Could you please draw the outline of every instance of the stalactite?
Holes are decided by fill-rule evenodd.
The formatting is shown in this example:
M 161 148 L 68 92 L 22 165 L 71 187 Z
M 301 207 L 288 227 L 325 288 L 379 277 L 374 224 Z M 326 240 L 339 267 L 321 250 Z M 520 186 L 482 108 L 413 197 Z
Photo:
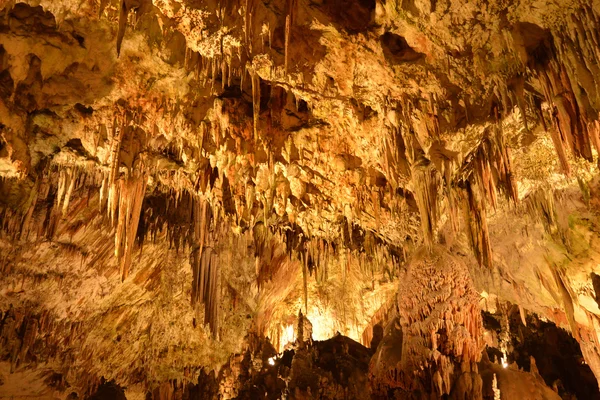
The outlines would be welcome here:
M 141 15 L 147 12 L 153 7 L 152 0 L 120 0 L 119 5 L 119 17 L 118 21 L 117 44 L 117 57 L 121 56 L 120 55 L 121 47 L 125 32 L 127 24 L 128 16 L 130 11 L 135 10 L 136 19 L 139 19 Z M 101 6 L 101 10 L 105 7 Z
M 121 45 L 123 40 L 127 23 L 128 15 L 129 10 L 127 4 L 127 0 L 121 0 L 119 8 L 120 10 L 118 23 L 117 44 L 117 56 L 120 56 Z
M 225 90 L 226 85 L 227 81 L 226 76 L 227 78 L 227 66 L 226 62 L 225 57 L 222 57 L 221 62 L 221 90 Z
M 371 193 L 371 200 L 373 205 L 375 221 L 378 226 L 380 225 L 380 212 L 381 212 L 380 208 L 380 204 L 379 191 L 375 190 L 374 189 Z
M 192 267 L 192 281 L 191 302 L 193 306 L 199 302 L 204 304 L 204 312 L 205 324 L 209 325 L 212 334 L 214 338 L 218 338 L 218 310 L 219 264 L 217 260 L 217 255 L 213 247 L 208 245 L 210 224 L 214 214 L 206 200 L 194 198 L 192 201 L 193 235 L 192 251 L 190 260 Z
M 27 211 L 23 219 L 20 235 L 19 239 L 26 239 L 31 229 L 31 223 L 33 215 L 37 202 L 38 198 L 46 199 L 47 193 L 41 193 L 43 186 L 48 186 L 46 181 L 48 176 L 44 172 L 42 177 L 38 176 L 29 197 Z M 0 227 L 2 226 L 0 218 Z M 0 264 L 0 269 L 2 269 L 1 266 L 3 264 Z
M 573 336 L 577 341 L 581 340 L 579 329 L 574 315 L 575 311 L 573 298 L 570 293 L 561 272 L 555 265 L 551 265 L 551 270 L 563 302 L 564 310 Z
M 227 77 L 227 86 L 230 87 L 231 87 L 232 74 L 232 58 L 230 54 L 228 57 L 228 63 L 227 67 L 228 72 Z
M 475 177 L 483 192 L 484 197 L 492 207 L 497 208 L 497 192 L 499 188 L 506 199 L 511 201 L 515 204 L 518 203 L 518 194 L 515 177 L 512 171 L 512 163 L 508 147 L 506 146 L 502 132 L 499 126 L 496 126 L 492 132 L 487 131 L 479 145 L 473 153 L 468 157 L 471 161 L 467 161 L 467 169 L 472 168 L 469 173 L 475 173 Z
M 202 67 L 202 63 L 203 57 L 201 53 L 198 53 L 198 56 L 194 70 L 194 79 L 198 81 L 200 80 L 201 73 Z
M 245 0 L 244 15 L 244 41 L 246 49 L 250 48 L 249 47 L 249 39 L 248 41 L 249 33 L 249 29 L 250 17 L 249 19 L 250 11 L 250 0 Z
M 67 169 L 60 169 L 59 174 L 59 178 L 57 191 L 56 198 L 56 207 L 59 208 L 63 200 L 63 196 L 64 196 L 67 177 Z
M 303 253 L 302 267 L 303 287 L 303 298 L 304 302 L 305 312 L 308 312 L 308 262 L 309 256 L 308 258 L 308 253 L 307 251 Z
M 258 128 L 260 111 L 260 100 L 261 96 L 260 87 L 260 78 L 256 71 L 252 70 L 251 72 L 252 90 L 253 112 L 253 121 L 254 139 L 255 143 L 258 143 L 259 136 L 258 132 Z
M 430 164 L 429 166 L 414 166 L 412 174 L 414 178 L 415 190 L 415 197 L 421 218 L 421 225 L 425 242 L 430 247 L 434 242 L 434 235 L 439 216 L 438 203 L 438 192 L 440 181 L 436 169 Z
M 522 122 L 526 132 L 529 132 L 529 127 L 527 119 L 526 109 L 525 92 L 524 88 L 525 82 L 525 78 L 521 76 L 521 77 L 516 78 L 514 84 L 511 86 L 512 94 L 513 92 L 516 99 L 517 106 L 522 119 Z
M 121 278 L 124 281 L 128 276 L 131 264 L 131 256 L 134 245 L 140 217 L 142 205 L 147 183 L 147 177 L 144 173 L 139 176 L 132 176 L 127 179 L 120 180 L 121 192 L 119 205 L 118 222 L 115 237 L 115 256 L 119 258 L 120 262 Z
M 434 98 L 434 94 L 430 93 L 429 96 L 429 103 L 428 101 L 429 109 L 430 123 L 431 125 L 428 130 L 431 137 L 434 138 L 440 138 L 440 133 L 439 118 L 438 111 L 437 102 Z
M 384 139 L 385 165 L 386 175 L 392 184 L 392 189 L 396 189 L 403 183 L 409 179 L 411 175 L 411 171 L 406 152 L 406 145 L 402 136 L 400 127 L 391 127 L 388 135 Z
M 102 179 L 101 186 L 99 192 L 99 209 L 100 211 L 104 210 L 104 203 L 107 196 L 107 194 L 108 188 L 107 190 L 108 182 L 108 175 L 104 174 L 102 174 Z
M 284 58 L 285 58 L 284 65 L 284 70 L 286 74 L 288 73 L 289 57 L 289 46 L 290 36 L 291 26 L 290 15 L 286 15 L 285 26 L 285 31 Z
M 117 216 L 118 196 L 118 186 L 116 179 L 119 172 L 121 144 L 125 133 L 125 123 L 119 128 L 117 127 L 118 123 L 116 117 L 113 122 L 111 147 L 109 159 L 110 172 L 108 178 L 108 198 L 107 203 L 108 213 L 112 224 L 114 225 Z
M 77 176 L 77 172 L 75 168 L 71 169 L 73 170 L 69 170 L 68 176 L 69 182 L 69 186 L 64 199 L 62 209 L 62 215 L 64 216 L 67 212 L 71 197 L 78 177 Z
M 211 77 L 211 93 L 214 93 L 215 89 L 215 83 L 217 75 L 218 65 L 217 57 L 213 57 L 211 61 L 212 72 Z
M 99 19 L 101 17 L 109 1 L 110 0 L 100 0 L 99 10 L 98 15 Z
M 588 124 L 587 129 L 590 135 L 590 138 L 591 142 L 598 153 L 600 155 L 600 121 L 597 120 Z M 600 165 L 600 156 L 598 158 L 598 165 Z
M 487 223 L 487 219 L 485 207 L 482 203 L 475 191 L 471 184 L 467 182 L 464 191 L 461 195 L 464 218 L 466 222 L 467 234 L 471 246 L 480 265 L 483 265 L 492 268 L 492 252 Z

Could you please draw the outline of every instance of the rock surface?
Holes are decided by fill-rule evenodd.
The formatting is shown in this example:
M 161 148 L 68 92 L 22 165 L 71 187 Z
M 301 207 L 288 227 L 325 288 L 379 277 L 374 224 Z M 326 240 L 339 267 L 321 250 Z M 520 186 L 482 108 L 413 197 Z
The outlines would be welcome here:
M 9 0 L 0 2 L 0 395 L 32 397 L 105 396 L 115 389 L 128 398 L 197 398 L 258 396 L 254 389 L 301 398 L 362 398 L 391 395 L 419 398 L 508 398 L 529 387 L 530 399 L 598 395 L 588 378 L 600 379 L 600 250 L 598 153 L 600 149 L 600 3 L 596 0 L 445 1 L 343 0 Z M 559 343 L 581 353 L 585 379 L 577 384 L 543 355 Z M 286 373 L 262 370 L 264 342 L 282 357 L 297 343 Z M 486 359 L 485 344 L 527 369 L 532 365 L 522 350 L 538 359 L 540 372 L 509 370 Z M 525 328 L 506 322 L 498 332 L 482 326 L 481 310 L 500 320 L 516 316 Z M 297 321 L 300 310 L 311 324 L 313 344 L 298 339 Z

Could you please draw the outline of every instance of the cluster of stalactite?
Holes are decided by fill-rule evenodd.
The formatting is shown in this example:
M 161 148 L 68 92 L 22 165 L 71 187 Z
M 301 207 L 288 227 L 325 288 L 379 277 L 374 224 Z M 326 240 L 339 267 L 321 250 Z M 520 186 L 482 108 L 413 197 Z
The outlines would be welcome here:
M 243 4 L 226 4 L 219 2 L 206 4 L 206 8 L 214 12 L 223 29 L 226 19 L 228 24 L 239 24 L 240 29 L 231 29 L 229 33 L 234 37 L 240 35 L 238 44 L 238 38 L 225 42 L 225 35 L 220 35 L 218 46 L 186 42 L 182 43 L 184 55 L 182 63 L 186 70 L 194 73 L 197 82 L 204 88 L 209 88 L 211 95 L 231 89 L 237 84 L 243 94 L 249 80 L 251 94 L 252 112 L 252 136 L 248 138 L 258 143 L 262 140 L 268 142 L 272 139 L 269 134 L 272 127 L 272 119 L 280 110 L 277 101 L 273 101 L 274 93 L 280 92 L 272 85 L 266 136 L 260 129 L 261 105 L 261 77 L 257 70 L 260 66 L 260 62 L 256 63 L 254 59 L 257 54 L 270 54 L 276 58 L 277 52 L 271 49 L 274 34 L 270 23 L 274 23 L 283 27 L 283 37 L 277 39 L 283 44 L 283 64 L 278 72 L 273 65 L 271 74 L 279 73 L 283 79 L 288 72 L 289 56 L 289 48 L 292 30 L 295 20 L 296 1 L 287 1 L 283 10 L 285 17 L 280 21 L 257 21 L 257 14 L 266 12 L 263 4 L 248 0 Z M 134 20 L 138 21 L 146 14 L 159 12 L 149 0 L 136 1 L 132 0 L 119 0 L 118 26 L 116 50 L 119 56 L 127 27 L 128 15 L 133 11 L 135 16 Z M 106 9 L 107 3 L 102 1 L 99 8 L 99 15 L 102 16 Z M 220 135 L 214 135 L 215 142 L 218 148 L 223 143 L 220 139 Z M 166 25 L 163 29 L 163 37 L 172 29 Z M 260 30 L 255 26 L 260 23 Z M 268 42 L 268 49 L 264 46 Z M 241 21 L 237 20 L 241 16 Z
M 4 198 L 0 208 L 0 225 L 2 232 L 14 241 L 42 238 L 51 239 L 57 234 L 56 229 L 61 218 L 67 218 L 68 214 L 81 209 L 87 205 L 92 195 L 91 189 L 99 187 L 103 177 L 102 173 L 94 170 L 90 171 L 77 166 L 46 165 L 37 175 L 31 186 L 23 185 L 22 181 L 12 178 L 4 179 L 0 183 Z M 78 195 L 76 204 L 72 202 L 76 191 Z M 75 229 L 82 229 L 83 225 L 78 225 Z
M 192 304 L 199 302 L 204 303 L 204 308 L 205 324 L 208 324 L 214 337 L 218 337 L 218 323 L 219 319 L 218 312 L 219 300 L 218 296 L 219 276 L 219 267 L 216 253 L 213 248 L 219 242 L 219 236 L 218 232 L 222 234 L 222 229 L 216 228 L 212 233 L 209 229 L 211 224 L 212 212 L 207 202 L 194 199 L 192 206 L 193 233 L 194 245 L 191 246 L 192 250 L 191 261 L 193 276 L 191 296 Z M 217 222 L 219 217 L 217 213 Z
M 525 214 L 542 223 L 546 232 L 556 238 L 558 242 L 563 243 L 568 249 L 569 245 L 569 241 L 565 231 L 568 229 L 564 220 L 559 215 L 557 208 L 562 202 L 560 191 L 553 191 L 546 187 L 542 187 L 528 195 L 521 204 Z
M 593 161 L 592 146 L 600 150 L 599 130 L 597 114 L 600 109 L 600 95 L 597 89 L 597 80 L 600 72 L 598 65 L 600 58 L 596 50 L 600 41 L 597 26 L 600 18 L 591 5 L 585 3 L 568 18 L 563 30 L 552 34 L 544 32 L 538 44 L 528 49 L 527 65 L 532 71 L 534 76 L 539 82 L 544 98 L 550 106 L 550 112 L 555 129 L 551 130 L 552 139 L 563 171 L 566 175 L 572 174 L 567 155 L 569 151 L 576 157 L 581 157 L 589 161 Z
M 239 89 L 242 93 L 250 81 L 253 110 L 253 126 L 257 129 L 260 110 L 260 88 L 261 80 L 257 73 L 254 72 L 251 61 L 241 48 L 231 49 L 226 53 L 212 54 L 207 55 L 186 47 L 184 65 L 187 70 L 194 73 L 194 77 L 201 87 L 209 89 L 211 94 L 216 94 L 229 90 L 234 90 L 234 85 L 239 87 Z M 217 147 L 221 144 L 218 137 L 215 137 Z M 255 129 L 254 134 L 259 134 Z M 259 139 L 255 135 L 253 139 Z
M 191 262 L 194 280 L 192 287 L 192 304 L 205 303 L 205 321 L 216 335 L 218 327 L 217 264 L 209 246 L 216 244 L 224 229 L 221 222 L 217 229 L 215 222 L 211 229 L 212 214 L 221 217 L 222 208 L 213 209 L 206 199 L 183 190 L 171 190 L 169 197 L 161 193 L 158 185 L 148 197 L 146 193 L 150 170 L 140 167 L 119 174 L 119 168 L 124 162 L 127 166 L 127 156 L 131 153 L 132 147 L 129 142 L 125 152 L 121 152 L 121 142 L 131 137 L 124 132 L 133 133 L 128 124 L 119 125 L 115 119 L 112 139 L 109 170 L 54 164 L 48 164 L 39 172 L 32 186 L 28 188 L 25 199 L 19 197 L 24 182 L 14 179 L 3 180 L 1 189 L 6 195 L 0 214 L 0 223 L 3 233 L 13 241 L 42 238 L 52 239 L 65 233 L 73 234 L 78 230 L 86 228 L 89 221 L 69 225 L 70 232 L 56 232 L 60 219 L 75 217 L 96 193 L 101 211 L 106 213 L 102 219 L 114 229 L 114 254 L 118 261 L 122 280 L 128 279 L 136 238 L 141 250 L 148 235 L 155 241 L 158 233 L 165 232 L 169 245 L 178 249 L 185 244 L 192 252 Z M 209 169 L 206 173 L 199 174 L 197 185 L 199 190 L 206 191 L 212 188 L 215 178 L 213 170 Z M 10 267 L 10 260 L 4 259 L 2 264 Z
M 57 361 L 60 366 L 58 373 L 63 384 L 69 381 L 73 384 L 76 379 L 78 386 L 86 389 L 81 395 L 90 395 L 101 382 L 100 378 L 90 372 L 85 367 L 85 363 L 92 363 L 92 354 L 83 354 L 84 364 L 75 365 L 74 360 L 78 357 L 74 351 L 65 351 L 72 345 L 83 340 L 84 330 L 80 322 L 59 319 L 49 310 L 33 316 L 28 309 L 12 307 L 0 313 L 0 359 L 10 361 L 11 373 L 27 365 L 45 363 L 51 361 Z
M 477 371 L 477 363 L 480 359 L 483 346 L 482 331 L 482 321 L 478 303 L 478 296 L 473 286 L 467 267 L 441 247 L 437 246 L 430 251 L 426 248 L 419 249 L 408 262 L 406 274 L 400 281 L 397 303 L 399 330 L 401 328 L 402 346 L 400 361 L 397 354 L 386 354 L 386 346 L 380 346 L 379 351 L 371 360 L 371 369 L 373 390 L 378 393 L 385 393 L 390 389 L 397 389 L 408 392 L 435 393 L 439 396 L 447 395 L 451 392 L 458 377 L 464 374 L 469 374 L 473 380 L 469 390 L 481 390 L 481 383 Z M 469 398 L 477 398 L 477 393 L 464 393 Z
M 406 186 L 406 181 L 410 180 L 411 190 L 419 212 L 422 237 L 425 244 L 431 247 L 439 240 L 436 236 L 440 217 L 444 210 L 448 213 L 452 228 L 457 233 L 464 225 L 470 243 L 476 257 L 480 264 L 490 267 L 492 263 L 492 250 L 488 231 L 486 210 L 488 206 L 495 209 L 499 207 L 498 193 L 502 194 L 507 201 L 517 205 L 519 198 L 510 152 L 496 111 L 495 123 L 486 128 L 480 141 L 459 165 L 458 153 L 446 149 L 444 143 L 440 138 L 440 127 L 435 107 L 432 107 L 427 126 L 431 144 L 427 152 L 422 149 L 422 145 L 414 136 L 414 130 L 410 117 L 400 111 L 409 106 L 405 104 L 393 116 L 389 135 L 384 142 L 385 161 L 384 166 L 392 188 Z M 407 139 L 402 135 L 406 131 Z
M 138 125 L 142 117 L 141 112 L 121 110 L 116 112 L 111 129 L 108 165 L 108 173 L 104 174 L 100 190 L 100 209 L 106 209 L 110 223 L 115 229 L 115 256 L 119 261 L 122 281 L 128 277 L 131 266 L 131 258 L 136 239 L 139 221 L 149 176 L 149 171 L 145 164 L 143 152 L 146 140 L 146 133 Z M 106 129 L 103 124 L 99 129 Z M 125 171 L 120 170 L 124 165 Z
M 197 190 L 167 189 L 160 184 L 147 191 L 147 181 L 163 182 L 163 178 L 157 179 L 150 167 L 145 173 L 119 174 L 114 170 L 94 169 L 88 170 L 72 166 L 52 165 L 40 175 L 40 183 L 35 185 L 28 194 L 35 199 L 19 208 L 4 206 L 2 217 L 4 232 L 12 233 L 15 239 L 28 233 L 23 227 L 31 224 L 29 220 L 36 219 L 35 229 L 46 235 L 52 235 L 63 215 L 73 216 L 92 199 L 100 204 L 100 209 L 91 218 L 98 215 L 102 222 L 114 227 L 114 252 L 120 266 L 122 280 L 126 280 L 130 270 L 135 246 L 139 246 L 140 258 L 145 240 L 155 241 L 164 235 L 171 249 L 189 251 L 192 270 L 192 284 L 191 303 L 204 305 L 204 317 L 215 337 L 218 337 L 220 279 L 219 274 L 219 245 L 227 234 L 231 220 L 225 215 L 223 207 L 212 205 L 202 192 L 208 193 L 219 179 L 216 169 L 208 168 L 198 174 Z M 338 242 L 316 237 L 309 238 L 297 226 L 291 229 L 283 228 L 279 234 L 275 228 L 258 221 L 250 231 L 257 258 L 257 280 L 259 288 L 277 277 L 282 267 L 297 260 L 304 267 L 305 289 L 305 309 L 308 303 L 308 281 L 312 275 L 320 284 L 328 281 L 329 264 L 342 260 L 345 266 L 342 272 L 349 275 L 351 265 L 357 265 L 361 272 L 375 275 L 384 270 L 390 280 L 396 276 L 404 255 L 392 248 L 369 232 L 363 237 L 354 239 L 353 251 L 338 252 L 345 246 L 343 235 Z M 16 180 L 9 180 L 6 185 L 20 186 Z M 84 229 L 89 223 L 81 222 L 76 229 Z M 111 175 L 116 182 L 111 184 Z M 47 217 L 40 220 L 40 214 Z
M 498 192 L 504 195 L 505 200 L 516 205 L 519 199 L 516 181 L 511 164 L 510 154 L 506 145 L 502 131 L 498 125 L 485 132 L 481 142 L 472 153 L 467 156 L 450 193 L 449 200 L 450 208 L 457 204 L 462 209 L 468 240 L 480 265 L 492 267 L 492 250 L 487 223 L 487 216 L 486 207 L 489 206 L 495 209 L 498 207 Z M 450 215 L 455 221 L 457 217 L 456 210 L 451 209 Z M 453 226 L 457 226 L 460 224 L 454 221 Z
M 514 106 L 518 107 L 527 137 L 532 126 L 528 121 L 528 111 L 534 112 L 540 125 L 550 132 L 562 171 L 568 176 L 572 174 L 569 157 L 580 157 L 593 162 L 592 147 L 599 148 L 600 123 L 596 120 L 600 104 L 600 97 L 596 88 L 599 56 L 593 45 L 600 42 L 596 26 L 600 19 L 592 6 L 584 3 L 581 8 L 568 17 L 561 31 L 550 31 L 529 23 L 518 23 L 511 27 L 508 53 L 514 55 L 517 65 L 506 83 L 498 83 L 491 102 L 489 122 L 478 145 L 457 164 L 461 157 L 446 148 L 441 136 L 448 127 L 440 125 L 439 106 L 435 97 L 430 97 L 429 110 L 420 110 L 404 98 L 393 112 L 388 112 L 390 131 L 383 144 L 383 169 L 387 179 L 393 188 L 410 186 L 418 207 L 423 238 L 428 245 L 436 242 L 435 232 L 441 205 L 444 200 L 454 230 L 459 231 L 463 220 L 466 233 L 479 264 L 492 267 L 492 251 L 487 224 L 487 209 L 499 207 L 498 193 L 502 194 L 507 201 L 516 205 L 519 199 L 509 146 L 500 120 L 511 113 Z M 413 109 L 423 115 L 425 131 L 417 135 L 413 120 L 405 111 Z M 423 141 L 431 143 L 429 149 L 424 152 Z M 549 106 L 549 112 L 541 106 L 544 100 Z
M 34 183 L 29 191 L 27 201 L 23 204 L 8 203 L 2 208 L 1 217 L 3 232 L 14 240 L 34 239 L 44 237 L 51 240 L 57 234 L 56 229 L 61 218 L 67 218 L 68 213 L 75 213 L 87 205 L 93 193 L 100 189 L 100 204 L 102 208 L 104 187 L 109 185 L 107 206 L 109 223 L 115 227 L 115 247 L 114 252 L 120 263 L 122 280 L 126 279 L 131 265 L 131 256 L 134 246 L 143 199 L 146 189 L 147 175 L 134 173 L 126 178 L 116 179 L 113 173 L 109 175 L 100 170 L 90 170 L 75 166 L 48 165 L 38 174 Z M 15 179 L 4 182 L 4 190 L 11 192 L 11 187 L 17 188 L 22 184 Z M 71 204 L 75 192 L 78 192 L 77 203 Z M 75 225 L 77 230 L 85 227 L 81 225 Z M 116 180 L 112 184 L 108 183 L 112 177 Z
M 227 218 L 223 215 L 221 207 L 213 206 L 204 195 L 185 190 L 180 191 L 170 190 L 163 192 L 156 188 L 154 192 L 148 195 L 144 200 L 141 219 L 137 232 L 138 242 L 142 248 L 144 242 L 149 237 L 154 242 L 160 233 L 164 232 L 170 248 L 174 248 L 178 252 L 182 250 L 190 252 L 190 263 L 192 270 L 191 301 L 192 305 L 204 304 L 204 321 L 209 327 L 214 337 L 218 338 L 219 317 L 218 313 L 220 285 L 219 260 L 218 256 L 221 244 L 227 233 Z M 203 174 L 198 180 L 210 179 Z M 205 190 L 208 183 L 200 184 Z

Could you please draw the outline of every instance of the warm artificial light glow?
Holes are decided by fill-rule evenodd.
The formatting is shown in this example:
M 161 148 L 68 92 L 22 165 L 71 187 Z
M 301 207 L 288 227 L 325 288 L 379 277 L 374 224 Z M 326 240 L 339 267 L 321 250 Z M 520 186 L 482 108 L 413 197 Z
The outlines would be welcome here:
M 293 344 L 295 340 L 295 334 L 294 325 L 290 324 L 286 326 L 282 326 L 282 330 L 283 330 L 281 335 L 279 353 L 283 352 L 288 344 Z
M 326 340 L 334 336 L 339 328 L 337 328 L 335 324 L 336 318 L 332 314 L 331 310 L 327 308 L 309 307 L 309 312 L 307 316 L 312 325 L 312 340 Z M 358 339 L 349 334 L 348 336 L 353 338 L 354 340 Z

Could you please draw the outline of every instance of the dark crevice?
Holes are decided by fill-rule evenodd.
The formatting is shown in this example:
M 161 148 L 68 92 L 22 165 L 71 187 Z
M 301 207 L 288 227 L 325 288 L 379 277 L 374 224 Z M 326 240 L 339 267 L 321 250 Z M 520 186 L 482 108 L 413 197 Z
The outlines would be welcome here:
M 552 35 L 550 31 L 542 28 L 534 24 L 526 22 L 519 22 L 513 26 L 512 35 L 516 47 L 521 47 L 526 52 L 528 66 L 533 70 L 544 69 L 555 56 L 555 49 Z
M 94 110 L 91 106 L 88 107 L 83 105 L 79 103 L 76 103 L 74 107 L 81 115 L 85 116 L 89 116 L 93 114 Z
M 87 400 L 126 400 L 124 389 L 118 385 L 114 381 L 106 382 L 103 378 L 102 382 L 94 394 L 87 398 Z
M 424 55 L 414 50 L 408 43 L 404 37 L 390 32 L 386 32 L 381 36 L 380 40 L 384 55 L 388 61 L 394 64 L 409 62 L 414 62 L 424 57 Z
M 600 308 L 600 275 L 597 274 L 593 272 L 591 274 L 591 278 L 594 291 L 594 297 L 596 302 L 599 306 Z
M 375 0 L 358 0 L 350 3 L 346 0 L 323 0 L 321 7 L 325 14 L 329 16 L 334 24 L 344 29 L 350 33 L 356 33 L 367 30 L 372 20 L 372 14 L 376 6 Z

